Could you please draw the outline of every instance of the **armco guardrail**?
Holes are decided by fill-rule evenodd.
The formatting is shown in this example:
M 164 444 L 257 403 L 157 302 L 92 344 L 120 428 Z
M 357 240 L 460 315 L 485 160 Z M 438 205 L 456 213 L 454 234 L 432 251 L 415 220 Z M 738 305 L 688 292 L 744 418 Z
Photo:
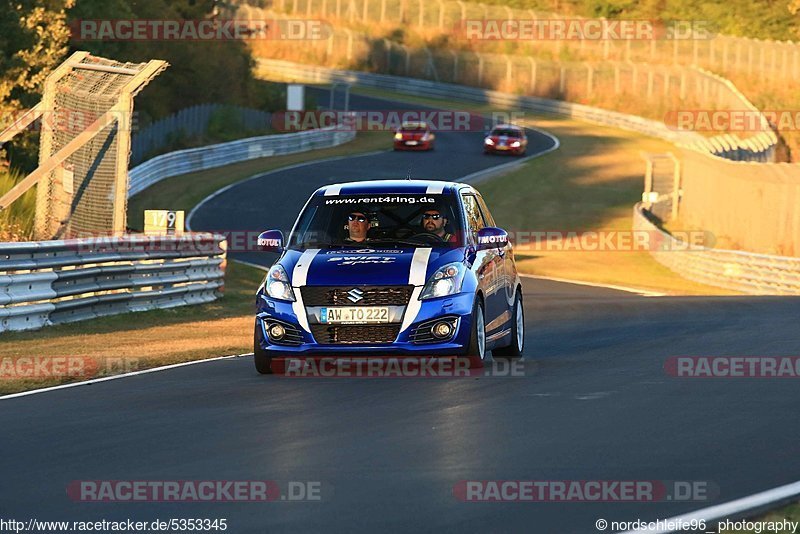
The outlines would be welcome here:
M 661 246 L 656 250 L 650 250 L 653 257 L 660 263 L 686 279 L 713 286 L 753 294 L 800 295 L 800 258 L 750 253 L 739 251 L 716 249 L 698 246 L 683 242 L 657 227 L 641 204 L 634 206 L 633 225 L 635 231 L 644 231 L 656 237 Z
M 308 83 L 322 83 L 343 82 L 366 87 L 386 90 L 404 94 L 437 98 L 455 99 L 484 104 L 490 104 L 516 109 L 555 114 L 572 117 L 591 122 L 637 132 L 664 139 L 674 144 L 704 153 L 752 161 L 772 161 L 774 152 L 774 142 L 749 139 L 741 142 L 724 144 L 715 138 L 707 138 L 695 132 L 683 131 L 669 128 L 664 123 L 636 116 L 558 100 L 519 95 L 448 83 L 396 76 L 334 69 L 279 60 L 257 59 L 258 74 L 271 79 L 290 80 Z
M 202 136 L 207 133 L 213 117 L 217 114 L 219 119 L 233 121 L 241 126 L 245 130 L 250 130 L 255 133 L 263 133 L 271 120 L 271 113 L 261 110 L 223 104 L 201 104 L 185 108 L 154 122 L 143 128 L 137 130 L 131 137 L 131 151 L 130 164 L 137 165 L 148 159 L 145 156 L 169 143 L 170 139 L 177 135 L 189 137 Z
M 34 242 L 0 243 L 0 331 L 37 329 L 47 325 L 77 321 L 107 315 L 208 302 L 215 299 L 223 287 L 226 243 L 223 236 L 205 233 L 192 233 L 179 236 L 154 236 L 134 235 Z
M 160 181 L 173 176 L 210 169 L 230 164 L 259 158 L 296 153 L 319 148 L 338 146 L 355 138 L 355 132 L 338 130 L 334 127 L 286 134 L 280 134 L 256 137 L 202 147 L 177 151 L 155 157 L 137 166 L 129 171 L 129 184 L 128 197 L 132 196 Z

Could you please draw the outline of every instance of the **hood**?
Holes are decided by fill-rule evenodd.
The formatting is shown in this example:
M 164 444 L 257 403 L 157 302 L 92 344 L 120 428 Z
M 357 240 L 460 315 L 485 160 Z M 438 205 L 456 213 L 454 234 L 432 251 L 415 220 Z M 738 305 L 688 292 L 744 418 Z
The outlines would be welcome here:
M 348 248 L 329 250 L 308 250 L 304 251 L 288 250 L 280 261 L 288 274 L 294 287 L 305 285 L 316 286 L 414 285 L 424 285 L 431 273 L 446 263 L 464 260 L 464 249 L 430 248 L 407 248 L 382 246 L 373 248 Z

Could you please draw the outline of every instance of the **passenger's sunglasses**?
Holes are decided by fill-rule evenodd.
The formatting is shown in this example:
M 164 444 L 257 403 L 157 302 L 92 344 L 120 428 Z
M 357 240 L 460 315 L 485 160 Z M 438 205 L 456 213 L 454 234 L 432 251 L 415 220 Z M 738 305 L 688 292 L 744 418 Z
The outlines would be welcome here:
M 426 213 L 422 215 L 423 220 L 427 220 L 431 219 L 435 220 L 439 220 L 443 216 L 440 214 L 430 214 Z
M 357 221 L 363 223 L 367 221 L 367 219 L 365 216 L 361 215 L 350 214 L 348 217 L 348 221 Z

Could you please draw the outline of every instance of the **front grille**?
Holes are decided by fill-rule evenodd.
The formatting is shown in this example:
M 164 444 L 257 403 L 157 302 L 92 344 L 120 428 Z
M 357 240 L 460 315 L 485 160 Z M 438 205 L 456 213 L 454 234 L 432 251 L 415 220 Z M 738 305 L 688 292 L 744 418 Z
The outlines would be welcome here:
M 311 332 L 316 342 L 320 344 L 366 344 L 389 343 L 394 342 L 400 331 L 400 324 L 377 325 L 333 325 L 311 324 Z
M 325 286 L 305 286 L 300 289 L 305 306 L 406 306 L 414 289 L 412 285 L 403 286 L 339 286 L 335 287 Z M 356 288 L 361 291 L 361 300 L 353 302 L 347 293 Z

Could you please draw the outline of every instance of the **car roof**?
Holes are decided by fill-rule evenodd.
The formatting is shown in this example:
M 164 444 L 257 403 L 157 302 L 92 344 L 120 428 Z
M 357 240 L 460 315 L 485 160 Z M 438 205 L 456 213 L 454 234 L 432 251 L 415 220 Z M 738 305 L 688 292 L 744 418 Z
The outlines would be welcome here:
M 462 187 L 471 187 L 465 184 L 455 182 L 431 180 L 371 180 L 367 181 L 340 183 L 321 187 L 313 194 L 327 196 L 377 194 L 442 194 L 449 195 L 453 194 Z
M 406 121 L 402 123 L 400 127 L 401 129 L 406 128 L 428 128 L 427 122 L 423 121 Z
M 522 128 L 516 125 L 510 124 L 498 124 L 494 126 L 493 125 L 493 129 L 509 129 L 521 131 L 523 130 Z

